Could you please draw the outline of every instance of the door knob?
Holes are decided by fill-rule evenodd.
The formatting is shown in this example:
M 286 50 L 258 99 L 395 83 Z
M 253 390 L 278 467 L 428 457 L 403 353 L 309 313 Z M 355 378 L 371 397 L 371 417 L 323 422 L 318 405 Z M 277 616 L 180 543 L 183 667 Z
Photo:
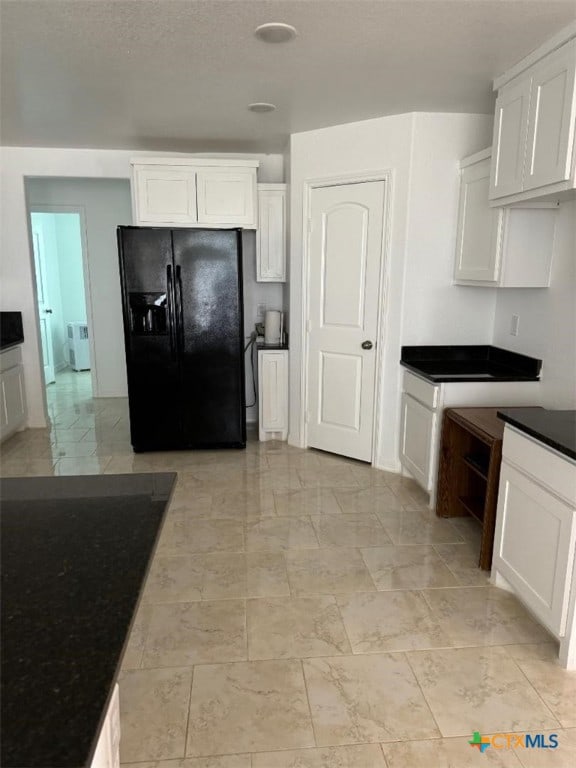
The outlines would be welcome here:
M 50 314 L 54 313 L 53 312 L 53 310 L 51 309 L 44 309 L 45 313 Z
M 369 340 L 367 340 L 361 343 L 361 345 L 362 349 L 369 350 L 373 348 L 373 343 Z

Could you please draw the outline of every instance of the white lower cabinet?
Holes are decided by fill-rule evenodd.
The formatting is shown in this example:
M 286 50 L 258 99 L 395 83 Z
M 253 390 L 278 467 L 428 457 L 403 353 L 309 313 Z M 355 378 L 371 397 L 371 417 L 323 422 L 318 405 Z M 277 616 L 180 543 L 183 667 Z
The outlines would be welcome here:
M 553 635 L 561 640 L 561 659 L 565 666 L 576 667 L 576 638 L 574 608 L 576 597 L 576 584 L 573 578 L 576 546 L 576 463 L 506 425 L 503 444 L 503 460 L 500 478 L 492 571 L 492 583 L 512 590 L 535 616 Z
M 259 430 L 259 437 L 260 441 L 273 440 L 287 440 L 288 429 L 288 350 L 259 350 L 258 355 Z
M 101 728 L 100 734 L 94 755 L 89 768 L 120 768 L 120 724 L 119 701 L 119 687 L 116 683 L 111 699 L 106 716 Z
M 400 452 L 402 464 L 426 491 L 432 488 L 432 461 L 431 461 L 437 416 L 436 411 L 427 407 L 405 392 L 402 397 L 401 444 Z
M 0 353 L 0 440 L 5 439 L 26 425 L 26 404 L 24 384 L 24 371 L 21 361 L 21 352 L 19 346 Z

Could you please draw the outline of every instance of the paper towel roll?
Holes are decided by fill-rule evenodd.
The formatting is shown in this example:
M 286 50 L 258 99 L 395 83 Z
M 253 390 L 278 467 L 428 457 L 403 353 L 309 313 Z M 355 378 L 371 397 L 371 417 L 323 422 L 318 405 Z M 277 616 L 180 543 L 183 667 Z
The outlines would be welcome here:
M 275 310 L 268 310 L 265 314 L 265 344 L 279 344 L 281 340 L 281 322 L 282 312 Z

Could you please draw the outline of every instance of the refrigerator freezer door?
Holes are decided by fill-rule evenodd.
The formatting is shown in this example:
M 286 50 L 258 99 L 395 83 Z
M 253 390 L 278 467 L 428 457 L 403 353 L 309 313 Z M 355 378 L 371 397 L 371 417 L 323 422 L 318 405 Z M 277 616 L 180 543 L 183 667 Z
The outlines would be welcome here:
M 131 442 L 136 451 L 179 447 L 182 440 L 182 431 L 179 369 L 174 318 L 174 268 L 172 254 L 171 230 L 119 226 L 118 231 L 129 399 Z
M 242 287 L 242 268 L 241 232 L 237 230 L 172 230 L 175 272 L 176 310 L 178 318 L 178 348 L 181 355 L 183 440 L 185 446 L 230 446 L 243 447 L 246 441 L 245 422 Z

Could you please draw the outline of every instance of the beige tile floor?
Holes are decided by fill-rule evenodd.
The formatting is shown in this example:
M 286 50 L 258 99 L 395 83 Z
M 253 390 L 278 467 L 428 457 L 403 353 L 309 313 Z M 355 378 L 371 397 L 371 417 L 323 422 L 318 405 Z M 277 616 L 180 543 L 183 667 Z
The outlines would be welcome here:
M 91 399 L 89 374 L 66 372 L 47 390 L 51 428 L 20 433 L 2 445 L 2 475 L 22 475 L 178 471 L 178 482 L 124 660 L 121 680 L 122 762 L 135 768 L 491 768 L 568 768 L 576 763 L 576 674 L 564 671 L 555 663 L 556 645 L 512 596 L 491 587 L 475 563 L 479 533 L 473 520 L 438 521 L 425 507 L 426 498 L 413 482 L 331 455 L 251 439 L 246 451 L 133 454 L 130 447 L 126 400 Z M 482 733 L 538 731 L 559 733 L 558 750 L 489 750 L 482 755 L 467 743 L 475 729 Z

